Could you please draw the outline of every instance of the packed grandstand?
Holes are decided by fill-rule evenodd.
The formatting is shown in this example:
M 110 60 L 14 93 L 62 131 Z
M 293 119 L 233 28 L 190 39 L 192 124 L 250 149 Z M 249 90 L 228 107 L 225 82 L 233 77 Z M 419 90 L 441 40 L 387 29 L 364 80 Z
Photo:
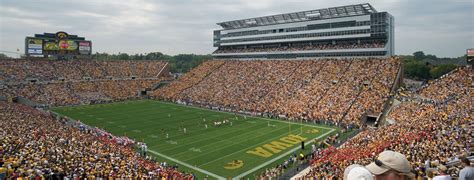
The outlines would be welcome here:
M 321 139 L 315 138 L 308 154 L 294 152 L 282 161 L 250 170 L 245 176 L 229 177 L 247 179 L 287 179 L 290 171 L 293 179 L 346 179 L 353 165 L 360 165 L 358 170 L 367 171 L 369 179 L 387 172 L 418 179 L 428 179 L 441 173 L 455 177 L 473 177 L 472 164 L 474 149 L 473 135 L 474 123 L 474 71 L 472 66 L 459 66 L 454 70 L 414 91 L 404 90 L 403 85 L 403 60 L 394 54 L 393 17 L 385 12 L 378 12 L 369 4 L 352 5 L 239 20 L 218 23 L 223 29 L 214 31 L 214 58 L 205 61 L 178 78 L 173 78 L 168 61 L 144 60 L 93 60 L 89 59 L 55 60 L 28 57 L 20 59 L 0 60 L 0 179 L 158 179 L 197 179 L 196 173 L 181 168 L 183 164 L 162 160 L 150 154 L 146 144 L 123 134 L 115 134 L 101 127 L 97 127 L 55 113 L 52 109 L 58 107 L 77 107 L 81 105 L 106 104 L 135 100 L 163 101 L 169 104 L 178 104 L 197 109 L 208 109 L 229 114 L 237 119 L 237 115 L 271 119 L 265 127 L 275 126 L 270 122 L 284 122 L 290 124 L 309 124 L 335 128 Z M 404 164 L 403 169 L 397 169 L 386 162 L 387 154 L 391 154 Z M 201 179 L 217 177 L 195 166 L 185 165 L 205 174 Z M 149 127 L 161 132 L 167 143 L 178 143 L 168 140 L 168 133 L 161 127 Z M 230 162 L 230 169 L 243 164 L 241 160 L 235 159 Z M 175 129 L 186 134 L 185 124 Z M 278 153 L 285 149 L 269 145 Z M 173 121 L 175 116 L 168 113 L 167 120 Z M 221 123 L 233 124 L 228 118 Z M 470 170 L 471 175 L 464 176 L 466 169 Z M 206 117 L 197 121 L 206 123 Z M 217 138 L 222 134 L 211 134 Z M 291 128 L 286 135 L 291 136 Z M 271 137 L 271 141 L 281 137 Z
M 133 98 L 140 98 L 140 89 L 148 89 L 150 97 L 162 100 L 261 116 L 278 117 L 286 119 L 323 122 L 347 129 L 352 128 L 361 129 L 361 133 L 341 146 L 321 148 L 314 152 L 311 162 L 311 169 L 301 177 L 315 177 L 320 178 L 341 177 L 345 167 L 354 164 L 366 165 L 380 152 L 388 149 L 400 152 L 406 155 L 417 175 L 424 178 L 430 175 L 428 169 L 442 164 L 449 167 L 449 173 L 456 174 L 460 170 L 453 166 L 448 166 L 459 157 L 472 155 L 472 130 L 473 106 L 472 87 L 474 72 L 471 67 L 461 67 L 437 80 L 430 83 L 410 96 L 423 97 L 424 101 L 417 98 L 405 98 L 399 105 L 394 105 L 388 115 L 395 123 L 381 125 L 377 128 L 368 128 L 361 119 L 365 113 L 381 113 L 385 103 L 393 103 L 389 97 L 398 95 L 392 89 L 396 85 L 401 63 L 397 57 L 390 58 L 359 58 L 304 60 L 209 60 L 163 88 L 151 89 L 164 78 L 159 73 L 167 63 L 160 61 L 133 62 L 129 61 L 103 62 L 89 61 L 52 61 L 20 60 L 2 61 L 2 96 L 19 97 L 50 106 L 60 106 L 90 103 L 100 97 L 105 97 L 111 101 L 120 101 Z M 72 123 L 54 117 L 47 112 L 17 103 L 1 102 L 2 156 L 3 175 L 10 177 L 60 176 L 75 177 L 189 177 L 169 167 L 133 153 L 134 142 L 125 137 L 117 137 L 99 129 L 82 130 L 80 122 Z M 262 178 L 276 175 L 268 172 L 261 174 Z M 154 64 L 142 69 L 141 63 Z M 94 77 L 85 80 L 80 77 Z
M 38 103 L 56 106 L 88 103 L 95 102 L 115 100 L 123 100 L 136 97 L 137 93 L 143 91 L 164 80 L 169 79 L 166 62 L 160 61 L 88 61 L 81 60 L 74 61 L 24 60 L 7 60 L 0 61 L 1 69 L 3 74 L 0 80 L 4 82 L 0 87 L 2 94 L 9 97 L 23 97 Z

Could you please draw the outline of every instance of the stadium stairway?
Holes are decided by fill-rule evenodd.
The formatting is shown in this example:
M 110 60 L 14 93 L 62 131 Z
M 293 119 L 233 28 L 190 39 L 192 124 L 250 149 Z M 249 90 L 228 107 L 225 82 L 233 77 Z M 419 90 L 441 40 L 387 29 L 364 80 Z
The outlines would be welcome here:
M 165 68 L 167 68 L 169 63 L 167 61 L 166 63 L 157 74 L 155 77 L 157 78 L 160 77 L 160 76 Z M 145 67 L 148 68 L 148 66 Z
M 169 84 L 171 81 L 165 80 L 164 81 L 160 81 L 160 82 L 152 86 L 151 91 L 153 91 L 159 88 L 161 88 Z
M 390 92 L 390 96 L 386 102 L 385 102 L 383 110 L 381 115 L 377 121 L 376 124 L 378 124 L 381 122 L 385 124 L 386 122 L 387 124 L 387 119 L 386 119 L 388 115 L 394 107 L 399 105 L 400 103 L 400 101 L 396 100 L 394 95 L 401 86 L 401 84 L 403 81 L 403 65 L 401 64 L 399 64 L 397 75 L 395 80 L 393 84 Z
M 390 96 L 387 102 L 386 101 L 387 106 L 383 109 L 382 114 L 378 120 L 377 120 L 376 124 L 378 124 L 383 123 L 380 125 L 383 125 L 387 123 L 396 123 L 393 119 L 389 119 L 387 118 L 392 109 L 397 106 L 401 104 L 401 102 L 396 99 L 395 98 L 394 96 Z
M 401 103 L 395 99 L 393 95 L 390 95 L 387 100 L 386 100 L 380 116 L 375 123 L 376 125 L 380 123 L 380 122 L 385 123 L 386 123 L 386 118 L 389 113 L 393 107 Z M 402 78 L 403 70 L 401 63 L 398 68 L 398 70 L 396 78 L 391 88 L 390 94 L 394 94 L 398 89 L 401 81 L 400 78 Z M 357 98 L 352 102 L 350 106 L 345 112 L 341 120 L 344 119 L 352 107 L 355 102 L 356 102 L 363 90 L 363 89 L 357 94 Z M 375 79 L 375 77 L 374 76 L 370 82 L 371 85 Z M 377 69 L 381 69 L 378 66 Z
M 364 90 L 365 89 L 361 88 L 360 89 L 356 96 L 350 104 L 348 108 L 345 110 L 343 115 L 340 120 L 342 123 L 342 121 L 347 115 L 348 114 L 355 103 L 359 99 L 360 95 Z M 376 77 L 375 75 L 374 77 L 371 78 L 373 79 L 371 79 L 369 84 L 372 84 Z M 380 70 L 380 65 L 381 65 L 380 63 L 377 67 L 377 70 Z

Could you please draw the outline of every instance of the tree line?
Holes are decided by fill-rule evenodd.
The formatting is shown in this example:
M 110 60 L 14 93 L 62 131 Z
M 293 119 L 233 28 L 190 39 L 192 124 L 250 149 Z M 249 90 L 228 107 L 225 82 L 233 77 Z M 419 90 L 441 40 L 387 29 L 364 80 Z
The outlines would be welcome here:
M 426 80 L 434 79 L 438 78 L 447 73 L 453 70 L 460 65 L 464 65 L 466 57 L 465 56 L 454 58 L 439 58 L 434 55 L 426 54 L 422 51 L 418 51 L 413 53 L 413 55 L 402 55 L 400 56 L 403 61 L 404 65 L 404 73 L 405 77 L 417 80 L 428 81 Z

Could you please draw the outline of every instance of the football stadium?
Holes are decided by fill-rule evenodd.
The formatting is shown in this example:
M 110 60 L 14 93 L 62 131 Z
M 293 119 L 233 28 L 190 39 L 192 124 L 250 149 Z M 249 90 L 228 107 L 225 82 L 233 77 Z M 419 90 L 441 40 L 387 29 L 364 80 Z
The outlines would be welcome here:
M 408 65 L 421 55 L 417 51 L 412 58 L 395 54 L 395 17 L 388 12 L 378 10 L 369 3 L 363 3 L 241 19 L 245 14 L 232 20 L 216 23 L 220 28 L 211 32 L 214 51 L 186 71 L 177 71 L 178 63 L 162 55 L 118 56 L 94 54 L 100 43 L 85 34 L 74 35 L 61 30 L 24 36 L 24 50 L 18 58 L 0 58 L 0 179 L 266 179 L 322 180 L 355 179 L 433 179 L 440 178 L 474 180 L 474 72 L 473 67 L 474 49 L 465 46 L 466 54 L 448 69 L 438 73 L 443 65 L 419 63 L 433 69 L 427 70 L 434 75 L 424 81 L 410 72 L 420 72 L 421 67 L 413 69 Z

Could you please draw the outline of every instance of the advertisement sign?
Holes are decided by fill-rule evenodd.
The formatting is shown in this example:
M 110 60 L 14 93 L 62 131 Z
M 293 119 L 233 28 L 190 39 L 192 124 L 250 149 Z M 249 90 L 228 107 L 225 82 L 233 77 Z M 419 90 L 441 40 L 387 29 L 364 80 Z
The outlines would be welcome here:
M 28 49 L 28 54 L 42 54 L 42 49 Z
M 42 52 L 43 40 L 41 39 L 28 39 L 27 42 L 28 43 L 27 46 L 27 50 L 29 54 L 42 54 Z
M 42 49 L 42 42 L 44 42 L 40 39 L 29 39 L 28 42 L 28 48 L 31 49 Z
M 470 57 L 474 57 L 474 49 L 467 49 L 467 56 Z
M 474 48 L 470 49 L 467 49 L 467 63 L 471 65 L 474 65 Z
M 91 49 L 91 45 L 90 42 L 86 41 L 82 41 L 84 42 L 79 42 L 79 53 L 82 54 L 90 54 Z

